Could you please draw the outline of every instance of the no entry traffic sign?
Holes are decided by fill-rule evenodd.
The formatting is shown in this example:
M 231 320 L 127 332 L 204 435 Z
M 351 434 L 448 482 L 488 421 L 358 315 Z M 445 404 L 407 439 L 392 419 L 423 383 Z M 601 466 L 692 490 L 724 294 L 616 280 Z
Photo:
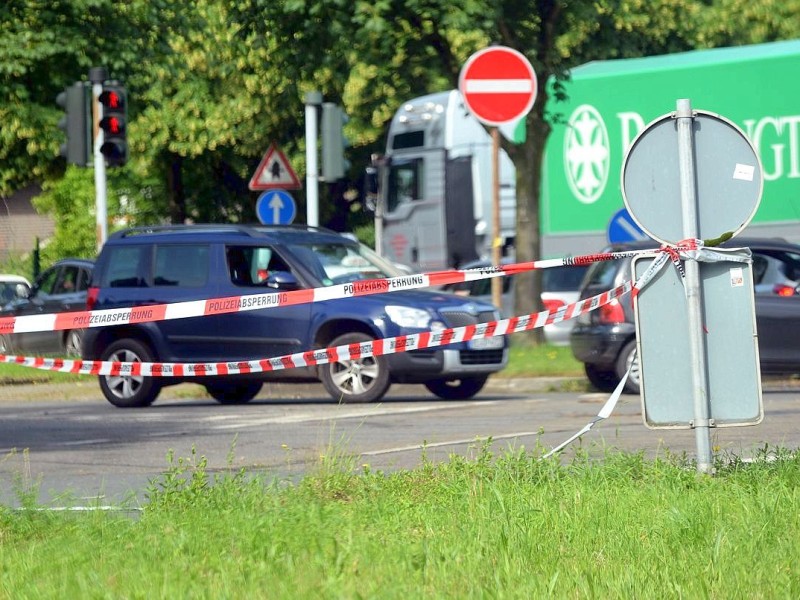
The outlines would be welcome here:
M 536 74 L 531 64 L 519 51 L 503 46 L 493 46 L 474 53 L 467 61 L 461 71 L 459 82 L 459 89 L 469 110 L 484 124 L 496 126 L 515 121 L 527 114 L 533 105 L 537 92 Z

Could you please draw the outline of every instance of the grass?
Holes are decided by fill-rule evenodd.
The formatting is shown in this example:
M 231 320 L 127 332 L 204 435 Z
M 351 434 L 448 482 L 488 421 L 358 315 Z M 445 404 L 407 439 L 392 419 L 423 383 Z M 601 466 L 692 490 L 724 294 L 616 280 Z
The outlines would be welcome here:
M 164 475 L 151 483 L 147 500 L 137 520 L 103 512 L 79 513 L 0 509 L 0 596 L 19 598 L 315 598 L 688 598 L 799 597 L 800 573 L 793 564 L 800 551 L 800 453 L 764 448 L 755 464 L 745 464 L 732 455 L 718 460 L 716 477 L 700 476 L 684 458 L 666 455 L 656 460 L 606 449 L 601 461 L 590 460 L 586 450 L 571 451 L 571 460 L 539 460 L 540 450 L 509 449 L 494 455 L 490 442 L 474 448 L 470 456 L 455 456 L 437 465 L 424 459 L 417 469 L 393 473 L 373 472 L 342 455 L 323 459 L 315 472 L 295 483 L 270 481 L 232 471 L 215 477 L 207 473 L 203 457 L 173 460 Z
M 511 344 L 508 367 L 494 376 L 499 377 L 522 377 L 565 376 L 584 377 L 583 364 L 573 357 L 570 346 L 561 346 L 543 345 L 539 346 L 517 345 Z

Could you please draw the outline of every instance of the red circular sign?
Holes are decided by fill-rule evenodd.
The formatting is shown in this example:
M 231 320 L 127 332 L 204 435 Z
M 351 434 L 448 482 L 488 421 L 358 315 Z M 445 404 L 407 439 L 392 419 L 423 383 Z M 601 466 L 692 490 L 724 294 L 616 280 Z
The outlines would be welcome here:
M 536 74 L 531 64 L 519 51 L 503 46 L 493 46 L 474 53 L 467 61 L 460 72 L 459 89 L 469 110 L 483 123 L 496 126 L 515 121 L 527 114 L 533 105 L 537 92 Z

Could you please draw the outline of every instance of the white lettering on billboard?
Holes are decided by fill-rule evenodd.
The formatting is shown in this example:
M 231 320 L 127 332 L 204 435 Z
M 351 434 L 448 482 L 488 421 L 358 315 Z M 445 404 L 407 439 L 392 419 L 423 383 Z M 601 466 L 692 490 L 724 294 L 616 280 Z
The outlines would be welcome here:
M 752 142 L 764 165 L 764 180 L 773 181 L 782 177 L 795 178 L 800 178 L 800 166 L 798 140 L 798 124 L 800 124 L 800 115 L 792 115 L 777 117 L 764 117 L 758 120 L 752 119 L 745 119 L 744 124 L 745 132 Z M 773 134 L 776 141 L 768 146 L 772 154 L 771 161 L 765 161 L 765 147 Z M 785 153 L 788 145 L 788 174 L 785 173 Z M 773 164 L 773 169 L 769 172 L 767 168 L 767 164 Z
M 635 112 L 622 112 L 617 114 L 621 126 L 622 156 L 623 160 L 625 154 L 638 134 L 645 128 L 645 122 L 641 115 Z

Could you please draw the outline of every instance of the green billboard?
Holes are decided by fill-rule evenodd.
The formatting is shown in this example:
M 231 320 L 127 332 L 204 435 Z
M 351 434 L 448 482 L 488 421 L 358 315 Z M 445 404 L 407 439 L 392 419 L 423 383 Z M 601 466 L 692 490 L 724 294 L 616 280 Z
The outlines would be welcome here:
M 594 233 L 605 231 L 613 214 L 623 207 L 620 185 L 620 174 L 626 152 L 637 134 L 653 120 L 675 110 L 677 99 L 688 98 L 693 108 L 716 113 L 735 123 L 749 138 L 761 160 L 764 176 L 764 194 L 753 224 L 800 222 L 800 77 L 800 40 L 766 44 L 705 50 L 653 57 L 595 62 L 574 69 L 565 85 L 567 99 L 562 102 L 551 100 L 547 108 L 554 125 L 546 147 L 542 195 L 542 234 L 547 235 Z

